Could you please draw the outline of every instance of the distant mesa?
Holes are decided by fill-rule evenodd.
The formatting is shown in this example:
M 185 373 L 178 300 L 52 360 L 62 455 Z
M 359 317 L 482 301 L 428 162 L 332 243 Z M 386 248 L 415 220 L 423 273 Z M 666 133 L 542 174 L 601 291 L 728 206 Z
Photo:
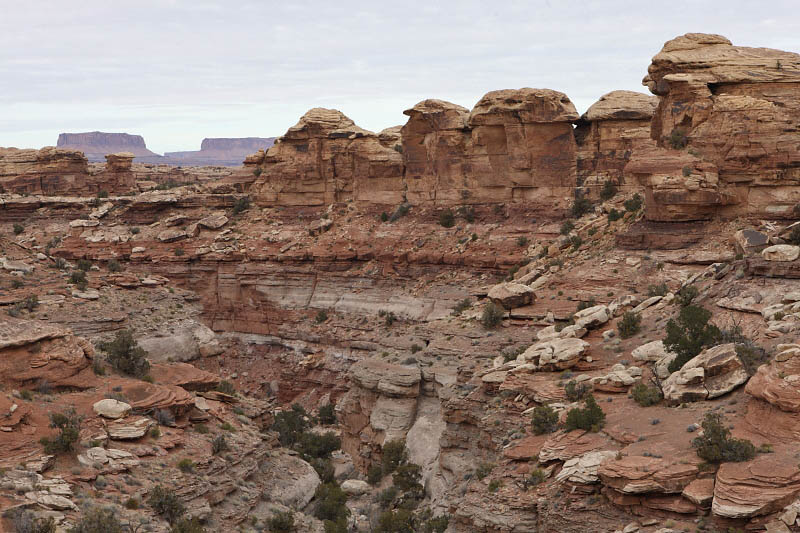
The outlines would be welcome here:
M 144 139 L 138 135 L 132 135 L 125 133 L 107 133 L 97 131 L 81 133 L 61 133 L 58 138 L 57 147 L 82 151 L 90 162 L 105 162 L 105 156 L 112 153 L 125 152 L 133 153 L 137 162 L 159 162 L 161 156 L 147 149 Z
M 134 154 L 136 163 L 148 163 L 187 166 L 240 166 L 246 156 L 260 149 L 268 149 L 274 142 L 275 137 L 265 138 L 252 137 L 242 138 L 207 138 L 203 140 L 199 151 L 166 152 L 164 157 L 147 149 L 143 136 L 124 133 L 109 133 L 96 131 L 81 133 L 60 133 L 56 147 L 82 151 L 90 162 L 105 162 L 105 156 L 110 153 L 127 152 Z
M 245 138 L 207 138 L 202 141 L 200 151 L 165 152 L 164 157 L 169 164 L 188 166 L 239 166 L 248 155 L 261 149 L 265 150 L 274 144 L 275 137 L 266 138 L 249 137 Z

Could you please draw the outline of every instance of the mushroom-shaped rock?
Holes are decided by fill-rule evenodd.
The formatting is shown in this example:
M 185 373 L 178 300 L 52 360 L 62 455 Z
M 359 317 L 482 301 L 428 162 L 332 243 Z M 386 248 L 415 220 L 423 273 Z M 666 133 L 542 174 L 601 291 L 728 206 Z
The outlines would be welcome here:
M 113 399 L 104 399 L 93 404 L 93 409 L 96 414 L 109 419 L 117 419 L 125 417 L 131 410 L 131 406 L 124 402 Z
M 504 124 L 508 115 L 523 123 L 534 123 L 575 122 L 579 117 L 574 105 L 564 93 L 549 89 L 522 88 L 517 90 L 511 89 L 491 91 L 481 98 L 470 113 L 469 122 L 470 126 Z
M 534 290 L 528 286 L 519 283 L 509 282 L 505 282 L 494 286 L 488 291 L 488 298 L 497 304 L 508 310 L 529 305 L 533 302 L 535 295 Z
M 749 376 L 736 352 L 736 344 L 730 343 L 713 347 L 705 350 L 685 364 L 681 369 L 675 372 L 666 379 L 663 384 L 664 397 L 668 401 L 676 403 L 716 398 L 747 382 Z
M 658 97 L 633 91 L 617 90 L 604 95 L 596 102 L 581 116 L 581 120 L 590 122 L 612 120 L 647 120 L 651 119 L 658 103 Z

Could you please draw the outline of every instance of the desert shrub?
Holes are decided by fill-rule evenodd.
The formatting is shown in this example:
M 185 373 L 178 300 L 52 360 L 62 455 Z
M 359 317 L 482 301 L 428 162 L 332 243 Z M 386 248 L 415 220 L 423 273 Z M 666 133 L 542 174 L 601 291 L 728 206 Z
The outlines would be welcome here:
M 76 285 L 87 284 L 87 279 L 85 271 L 81 270 L 73 270 L 70 275 L 69 282 Z
M 738 342 L 735 346 L 735 351 L 748 374 L 752 376 L 761 365 L 769 361 L 769 353 L 763 348 L 758 346 L 748 339 L 743 342 Z
M 253 175 L 256 177 L 261 177 L 259 176 L 263 173 L 263 169 L 260 167 L 256 167 L 253 171 Z
M 582 383 L 578 384 L 575 380 L 570 380 L 564 387 L 567 399 L 572 402 L 576 402 L 582 400 L 586 395 L 590 391 L 587 385 Z
M 662 398 L 661 393 L 658 388 L 648 386 L 642 383 L 637 383 L 632 389 L 631 393 L 633 398 L 636 403 L 643 407 L 646 407 L 654 405 L 660 402 Z
M 392 506 L 398 495 L 398 490 L 395 486 L 391 486 L 379 492 L 377 499 L 378 504 L 381 509 L 386 509 Z
M 559 417 L 556 411 L 551 406 L 536 406 L 532 415 L 532 423 L 533 431 L 537 435 L 554 432 L 558 426 Z
M 663 282 L 659 284 L 652 284 L 648 286 L 648 297 L 661 296 L 665 296 L 669 291 L 667 284 Z
M 278 432 L 280 443 L 286 447 L 291 447 L 299 440 L 300 436 L 308 427 L 308 417 L 306 411 L 298 404 L 293 404 L 290 410 L 282 411 L 276 415 L 271 429 Z
M 626 311 L 618 324 L 618 331 L 621 338 L 626 339 L 631 337 L 639 332 L 641 327 L 641 317 L 639 314 L 632 311 Z
M 205 529 L 198 518 L 195 517 L 191 518 L 181 518 L 176 523 L 171 526 L 170 533 L 205 533 Z
M 607 217 L 609 222 L 613 222 L 622 218 L 624 214 L 616 209 L 612 208 L 608 213 Z
M 788 236 L 786 240 L 790 243 L 796 245 L 800 245 L 800 223 L 799 225 L 794 226 Z M 799 203 L 795 208 L 799 217 L 800 215 L 800 210 L 797 209 L 800 205 Z
M 547 477 L 546 472 L 540 468 L 536 468 L 531 471 L 527 481 L 529 485 L 536 486 L 546 481 Z
M 132 497 L 126 500 L 124 505 L 126 509 L 132 510 L 136 510 L 140 508 L 140 502 L 138 498 Z
M 276 511 L 273 515 L 267 522 L 270 532 L 281 533 L 290 533 L 295 531 L 295 525 L 293 512 L 291 511 L 284 512 L 280 511 Z
M 575 198 L 572 205 L 570 209 L 572 217 L 579 218 L 584 215 L 588 213 L 593 209 L 593 205 L 589 198 L 584 196 L 580 196 Z
M 469 298 L 465 298 L 457 303 L 455 307 L 454 307 L 452 311 L 452 315 L 456 316 L 461 314 L 464 311 L 470 308 L 472 302 Z
M 335 406 L 329 403 L 319 408 L 318 413 L 318 418 L 321 424 L 326 425 L 331 425 L 336 423 L 337 419 L 335 411 Z
M 522 247 L 524 247 L 528 245 L 529 241 L 527 237 L 523 236 L 519 236 L 518 238 L 517 236 L 516 242 L 517 246 Z
M 212 455 L 218 455 L 223 452 L 228 450 L 229 446 L 225 437 L 222 433 L 213 438 L 211 443 L 212 451 Z
M 505 312 L 505 310 L 500 306 L 490 301 L 484 307 L 481 317 L 481 323 L 485 329 L 492 329 L 498 326 L 502 322 Z
M 700 353 L 704 348 L 715 345 L 718 341 L 721 335 L 719 328 L 708 322 L 712 316 L 711 312 L 702 307 L 689 305 L 681 308 L 678 318 L 669 320 L 666 327 L 666 336 L 663 342 L 666 349 L 676 354 L 676 358 L 669 364 L 668 371 L 674 372 L 682 368 L 684 364 Z
M 324 310 L 319 310 L 315 317 L 315 321 L 318 325 L 324 322 L 328 319 L 328 315 L 326 311 Z
M 382 450 L 382 466 L 383 474 L 387 475 L 394 472 L 398 467 L 406 463 L 408 459 L 408 453 L 405 440 L 400 439 L 390 441 L 384 444 Z
M 445 515 L 440 515 L 440 516 L 429 518 L 424 522 L 422 531 L 425 533 L 444 533 L 449 525 L 449 516 Z
M 574 236 L 570 236 L 569 240 L 572 247 L 573 252 L 574 251 L 578 250 L 583 243 L 582 239 L 581 237 L 577 235 L 572 235 Z
M 393 311 L 379 310 L 379 316 L 384 318 L 384 325 L 387 327 L 391 327 L 397 318 Z
M 692 440 L 692 445 L 696 451 L 698 456 L 709 463 L 734 462 L 748 461 L 754 457 L 756 451 L 754 446 L 749 440 L 732 438 L 730 433 L 721 414 L 715 413 L 707 413 L 702 424 L 703 430 L 703 435 Z
M 617 194 L 618 190 L 616 184 L 611 180 L 606 180 L 600 192 L 600 198 L 605 201 L 611 199 Z
M 187 458 L 182 458 L 177 464 L 178 469 L 185 473 L 190 473 L 194 471 L 195 466 L 194 462 Z
M 328 432 L 321 434 L 308 431 L 302 434 L 294 447 L 301 455 L 304 459 L 315 458 L 329 458 L 333 452 L 341 447 L 341 440 L 332 432 Z
M 412 463 L 408 463 L 398 467 L 392 475 L 393 485 L 403 492 L 406 498 L 421 499 L 424 491 L 422 484 L 420 483 L 421 477 L 421 466 Z
M 455 224 L 455 216 L 453 212 L 449 209 L 444 209 L 439 215 L 438 219 L 441 226 L 447 228 L 452 228 Z
M 157 514 L 171 524 L 176 523 L 182 516 L 185 512 L 185 507 L 173 491 L 160 485 L 159 485 L 150 490 L 148 497 L 147 503 L 153 510 Z
M 175 418 L 172 412 L 168 407 L 163 409 L 156 409 L 153 414 L 154 418 L 160 425 L 169 427 L 174 426 L 175 422 Z
M 140 233 L 140 228 L 138 227 L 132 227 L 131 226 L 130 231 L 133 235 L 136 235 Z
M 381 213 L 379 218 L 381 222 L 386 222 L 389 220 L 389 216 L 385 211 Z
M 488 475 L 489 475 L 495 466 L 493 463 L 484 462 L 477 467 L 475 471 L 475 476 L 480 480 L 484 479 Z
M 249 209 L 250 207 L 250 199 L 247 195 L 236 200 L 233 207 L 232 212 L 233 215 L 237 215 Z
M 475 214 L 473 206 L 462 206 L 457 209 L 457 214 L 463 218 L 466 222 L 470 223 L 474 222 L 475 218 Z
M 685 148 L 688 144 L 689 141 L 688 136 L 688 132 L 686 128 L 680 127 L 675 127 L 671 132 L 667 139 L 668 144 L 674 149 L 679 150 Z
M 79 259 L 76 264 L 78 269 L 85 272 L 89 271 L 91 269 L 92 265 L 91 261 L 90 261 L 86 259 Z
M 185 255 L 185 252 L 183 248 L 182 247 L 178 247 L 174 249 L 174 255 L 177 256 L 181 256 Z
M 502 484 L 500 480 L 496 479 L 490 482 L 487 488 L 489 492 L 493 493 L 498 491 Z
M 82 419 L 73 409 L 69 409 L 62 413 L 51 413 L 49 426 L 59 430 L 58 434 L 54 438 L 44 437 L 39 441 L 47 454 L 56 455 L 72 451 L 75 443 L 79 440 L 80 427 Z
M 21 224 L 17 223 L 16 222 L 13 226 L 13 232 L 15 235 L 19 235 L 23 233 L 24 232 L 24 228 Z
M 318 486 L 315 493 L 315 497 L 316 503 L 314 507 L 314 516 L 323 521 L 330 521 L 335 523 L 343 519 L 346 520 L 350 513 L 349 509 L 346 507 L 347 497 L 346 493 L 335 483 L 325 483 Z
M 373 464 L 368 468 L 367 475 L 367 481 L 372 485 L 376 485 L 380 482 L 383 477 L 383 471 L 381 466 Z
M 111 272 L 119 272 L 122 270 L 122 266 L 117 260 L 111 259 L 107 264 L 107 269 Z
M 636 212 L 640 210 L 643 204 L 643 200 L 641 196 L 637 193 L 635 193 L 632 198 L 624 201 L 623 206 L 627 212 Z
M 394 222 L 407 215 L 409 211 L 410 207 L 408 203 L 404 203 L 399 205 L 392 214 L 389 218 L 389 222 Z
M 687 165 L 682 168 L 682 174 L 684 177 L 688 177 L 691 175 L 692 169 L 691 167 Z
M 38 518 L 30 511 L 16 511 L 11 518 L 15 533 L 56 533 L 56 523 L 52 517 L 42 518 Z
M 592 296 L 586 301 L 580 301 L 577 306 L 576 311 L 579 311 L 593 307 L 597 305 L 596 299 Z
M 560 234 L 563 235 L 567 235 L 574 230 L 575 226 L 573 222 L 568 220 L 562 223 L 560 227 Z
M 82 513 L 78 521 L 73 528 L 69 529 L 69 533 L 121 533 L 129 531 L 120 522 L 117 518 L 117 513 L 112 509 L 108 508 L 92 507 Z
M 122 373 L 134 377 L 141 378 L 147 375 L 150 369 L 150 365 L 146 358 L 147 352 L 142 348 L 138 344 L 129 330 L 125 329 L 118 332 L 112 341 L 101 342 L 98 347 L 107 354 L 107 359 L 109 363 L 113 368 Z
M 605 422 L 605 414 L 597 403 L 593 396 L 590 393 L 586 398 L 584 404 L 584 408 L 573 408 L 567 414 L 565 427 L 567 431 L 578 429 L 595 432 L 599 431 L 603 426 Z
M 394 509 L 385 511 L 380 514 L 375 532 L 378 533 L 416 533 L 412 512 L 406 509 Z
M 689 285 L 680 289 L 676 295 L 676 302 L 679 306 L 684 307 L 692 304 L 699 294 L 699 290 L 693 285 Z
M 221 380 L 215 388 L 215 390 L 224 394 L 231 396 L 236 396 L 236 391 L 235 386 L 229 381 L 225 380 Z

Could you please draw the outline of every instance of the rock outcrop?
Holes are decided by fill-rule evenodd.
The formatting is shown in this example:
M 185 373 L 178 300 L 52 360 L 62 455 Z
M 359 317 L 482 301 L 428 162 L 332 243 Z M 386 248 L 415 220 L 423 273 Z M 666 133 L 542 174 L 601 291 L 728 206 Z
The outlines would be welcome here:
M 771 49 L 733 46 L 728 39 L 718 35 L 690 33 L 667 42 L 653 59 L 643 83 L 660 98 L 652 123 L 651 136 L 657 147 L 635 153 L 624 172 L 646 187 L 647 217 L 651 220 L 668 221 L 708 219 L 714 215 L 788 217 L 800 200 L 800 129 L 797 125 L 800 109 L 796 95 L 800 85 L 800 55 Z
M 727 393 L 747 382 L 749 376 L 736 352 L 735 345 L 731 343 L 708 348 L 689 361 L 679 370 L 671 374 L 663 383 L 664 398 L 669 402 L 678 403 L 712 399 Z
M 796 413 L 800 412 L 800 345 L 784 345 L 782 350 L 768 364 L 760 366 L 755 374 L 748 383 L 745 390 L 748 394 L 761 399 L 775 406 L 784 411 Z
M 577 171 L 578 183 L 595 193 L 608 180 L 624 189 L 638 188 L 638 183 L 627 183 L 624 178 L 624 168 L 633 153 L 654 144 L 650 137 L 650 123 L 658 102 L 657 97 L 631 91 L 613 91 L 603 96 L 585 112 L 577 123 L 575 133 L 577 144 Z

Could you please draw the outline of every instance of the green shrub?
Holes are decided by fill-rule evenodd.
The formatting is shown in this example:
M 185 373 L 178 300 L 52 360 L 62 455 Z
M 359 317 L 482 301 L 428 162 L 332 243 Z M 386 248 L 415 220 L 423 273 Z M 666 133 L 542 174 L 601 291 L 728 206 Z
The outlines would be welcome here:
M 663 342 L 666 349 L 676 354 L 676 358 L 669 364 L 668 371 L 674 372 L 682 368 L 684 364 L 700 353 L 704 348 L 715 345 L 720 340 L 721 332 L 715 325 L 709 323 L 712 313 L 701 306 L 689 305 L 681 308 L 677 320 L 673 319 L 669 320 L 666 327 L 666 336 Z
M 11 282 L 11 287 L 15 289 L 21 288 L 24 286 L 24 282 L 22 280 L 14 278 Z
M 536 406 L 532 415 L 532 424 L 533 430 L 536 435 L 551 433 L 557 429 L 558 425 L 559 417 L 556 411 L 551 406 Z
M 539 468 L 534 468 L 531 472 L 527 480 L 529 485 L 533 486 L 537 486 L 546 481 L 547 477 L 546 473 L 543 469 Z
M 180 518 L 171 528 L 169 533 L 205 533 L 205 529 L 198 518 Z
M 572 235 L 574 236 L 570 236 L 569 240 L 571 244 L 572 248 L 573 252 L 574 251 L 578 250 L 583 243 L 582 239 L 581 237 L 577 235 Z
M 298 404 L 293 404 L 290 410 L 283 411 L 275 415 L 274 421 L 271 429 L 279 433 L 279 442 L 286 447 L 291 447 L 299 440 L 300 436 L 308 427 L 307 412 Z
M 444 533 L 447 529 L 449 525 L 449 517 L 445 515 L 441 515 L 439 516 L 430 518 L 426 520 L 423 526 L 423 533 Z
M 382 491 L 378 494 L 377 501 L 381 509 L 386 509 L 392 506 L 398 495 L 398 490 L 395 486 L 390 486 Z
M 392 214 L 389 218 L 389 222 L 394 222 L 407 215 L 409 211 L 410 207 L 408 203 L 404 203 L 399 205 Z
M 393 440 L 384 444 L 382 448 L 382 466 L 383 474 L 386 475 L 393 473 L 398 467 L 406 463 L 408 459 L 408 453 L 405 440 L 399 439 L 401 440 Z
M 420 482 L 421 478 L 421 466 L 412 463 L 409 463 L 398 466 L 392 476 L 393 485 L 403 492 L 406 498 L 421 499 L 424 492 L 423 486 Z
M 383 477 L 383 471 L 380 465 L 371 465 L 368 469 L 367 474 L 367 478 L 368 482 L 372 485 L 376 485 L 380 482 Z
M 24 228 L 21 224 L 17 223 L 16 222 L 13 226 L 13 232 L 15 235 L 19 235 L 23 233 L 24 232 Z
M 185 507 L 173 491 L 160 485 L 159 485 L 150 490 L 148 497 L 147 503 L 153 510 L 157 514 L 171 524 L 175 524 L 185 513 Z
M 91 269 L 92 265 L 91 261 L 90 261 L 86 259 L 79 259 L 77 262 L 77 268 L 82 271 L 85 272 L 89 271 Z
M 455 215 L 450 209 L 446 209 L 439 213 L 439 223 L 442 227 L 449 228 L 453 227 L 455 224 Z
M 140 379 L 147 375 L 150 369 L 150 365 L 146 358 L 147 352 L 142 348 L 138 344 L 129 330 L 125 329 L 118 332 L 112 341 L 99 343 L 99 348 L 107 354 L 107 359 L 110 365 L 118 371 L 126 375 L 136 377 Z
M 235 396 L 237 394 L 234 384 L 227 380 L 221 380 L 215 388 L 215 390 L 224 394 L 231 396 Z
M 406 509 L 385 510 L 379 517 L 375 533 L 416 533 L 412 512 Z
M 618 331 L 621 338 L 626 339 L 632 337 L 640 331 L 641 325 L 641 317 L 639 314 L 632 311 L 626 311 L 618 324 Z
M 459 315 L 471 307 L 471 299 L 465 298 L 457 303 L 455 307 L 454 307 L 451 314 L 455 316 Z
M 570 210 L 573 218 L 579 218 L 584 215 L 588 213 L 593 209 L 593 205 L 589 198 L 584 196 L 580 196 L 575 198 Z
M 527 237 L 523 236 L 519 236 L 518 238 L 517 236 L 516 242 L 517 246 L 521 247 L 525 247 L 528 245 L 529 241 Z
M 182 458 L 177 464 L 178 468 L 181 472 L 188 473 L 194 472 L 195 464 L 193 461 L 187 458 Z
M 290 533 L 295 531 L 295 526 L 294 515 L 292 511 L 283 512 L 281 511 L 276 511 L 273 515 L 267 522 L 270 532 L 281 533 Z
M 497 479 L 493 479 L 489 484 L 487 488 L 489 492 L 493 493 L 497 492 L 502 485 L 501 481 Z
M 16 533 L 56 533 L 56 524 L 54 518 L 50 517 L 44 518 L 37 518 L 35 514 L 30 511 L 17 509 L 16 512 L 12 510 L 12 524 Z
M 341 446 L 341 440 L 332 432 L 328 432 L 321 434 L 308 431 L 302 434 L 294 447 L 306 461 L 310 458 L 329 458 L 334 450 L 338 450 Z
M 676 295 L 676 302 L 679 306 L 684 307 L 691 305 L 694 300 L 698 297 L 699 291 L 696 287 L 692 285 L 688 285 L 680 289 Z
M 140 502 L 138 498 L 134 497 L 131 497 L 126 500 L 124 505 L 126 509 L 132 510 L 136 510 L 140 508 Z
M 223 452 L 228 450 L 229 446 L 226 439 L 224 434 L 220 434 L 213 438 L 211 442 L 212 454 L 214 455 L 218 455 Z M 198 431 L 199 433 L 203 433 L 202 431 Z
M 661 392 L 655 387 L 651 387 L 641 383 L 638 383 L 633 387 L 631 391 L 634 401 L 642 407 L 646 407 L 654 405 L 660 402 L 662 398 Z
M 692 440 L 692 445 L 700 458 L 709 463 L 738 462 L 751 460 L 755 455 L 755 447 L 749 440 L 732 438 L 721 414 L 715 413 L 707 413 L 702 424 L 703 430 L 703 435 Z
M 567 235 L 574 230 L 575 226 L 573 222 L 568 220 L 562 223 L 560 227 L 560 234 L 563 235 Z
M 612 198 L 617 194 L 618 190 L 616 184 L 611 180 L 606 180 L 600 192 L 600 198 L 605 201 L 606 201 Z
M 382 222 L 386 222 L 389 220 L 389 216 L 386 212 L 382 212 L 380 216 L 380 221 Z
M 759 366 L 768 362 L 770 358 L 769 353 L 764 349 L 758 346 L 748 339 L 742 342 L 738 342 L 735 346 L 735 351 L 748 374 L 748 375 L 754 375 Z
M 483 462 L 485 463 L 481 463 L 475 471 L 475 475 L 479 480 L 483 480 L 485 477 L 491 473 L 495 466 L 493 463 Z
M 790 243 L 796 245 L 800 245 L 800 224 L 798 224 L 793 227 L 786 240 Z M 800 217 L 800 203 L 795 207 L 796 215 Z
M 675 127 L 672 131 L 667 139 L 668 144 L 674 149 L 679 150 L 685 148 L 688 144 L 689 141 L 688 136 L 688 132 L 686 128 L 680 127 Z
M 49 426 L 59 430 L 58 434 L 55 438 L 43 437 L 40 441 L 44 448 L 46 454 L 56 455 L 72 451 L 75 443 L 78 442 L 82 418 L 71 408 L 62 413 L 51 413 Z
M 249 209 L 250 207 L 250 197 L 245 196 L 236 200 L 233 207 L 232 212 L 233 215 L 237 215 Z
M 485 329 L 492 329 L 498 326 L 502 321 L 506 311 L 500 306 L 490 301 L 484 307 L 481 317 L 481 323 Z
M 397 319 L 396 315 L 392 311 L 380 310 L 379 312 L 379 316 L 384 318 L 384 325 L 390 328 Z
M 68 533 L 121 533 L 129 531 L 120 522 L 117 518 L 117 514 L 114 510 L 107 508 L 93 507 L 83 512 L 75 526 L 70 529 Z
M 587 431 L 598 432 L 603 426 L 605 422 L 605 414 L 597 403 L 592 394 L 586 397 L 584 404 L 585 408 L 573 408 L 567 414 L 565 427 L 567 431 L 577 429 L 581 429 Z
M 138 227 L 132 227 L 131 226 L 130 231 L 133 235 L 136 235 L 140 233 L 140 228 Z
M 337 419 L 335 411 L 335 406 L 329 403 L 319 408 L 318 413 L 318 418 L 321 424 L 326 425 L 331 425 L 336 423 Z
M 636 192 L 631 199 L 624 201 L 623 206 L 627 212 L 636 212 L 640 210 L 643 204 L 643 200 L 641 196 Z
M 656 285 L 652 284 L 648 286 L 648 297 L 661 296 L 661 297 L 665 296 L 670 291 L 666 283 L 661 283 Z
M 82 270 L 73 270 L 70 275 L 69 282 L 76 285 L 80 287 L 83 286 L 84 290 L 88 282 L 87 281 L 86 273 Z
M 111 272 L 119 272 L 122 270 L 122 266 L 117 260 L 111 259 L 107 264 L 107 269 Z
M 328 320 L 328 315 L 326 311 L 327 310 L 319 310 L 317 314 L 316 313 L 315 321 L 318 325 Z
M 350 513 L 346 505 L 347 500 L 347 496 L 337 484 L 333 483 L 325 483 L 318 486 L 315 493 L 315 497 L 314 516 L 321 520 L 334 522 L 335 523 L 343 519 L 346 520 Z
M 607 215 L 609 223 L 614 222 L 622 218 L 624 214 L 613 207 L 608 213 Z

